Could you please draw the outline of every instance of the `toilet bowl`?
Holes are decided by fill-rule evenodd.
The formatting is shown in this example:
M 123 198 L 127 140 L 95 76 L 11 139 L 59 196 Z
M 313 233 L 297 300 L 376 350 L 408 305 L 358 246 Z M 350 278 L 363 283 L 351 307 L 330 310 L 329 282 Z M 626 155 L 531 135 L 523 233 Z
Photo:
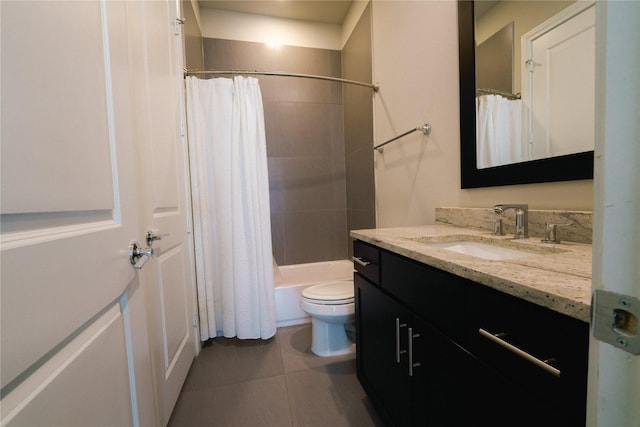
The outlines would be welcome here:
M 353 323 L 355 319 L 354 292 L 353 280 L 346 280 L 323 283 L 305 288 L 302 292 L 300 302 L 300 308 L 312 317 L 312 344 L 311 349 L 314 354 L 321 356 L 333 356 L 347 354 L 355 352 L 355 344 L 351 342 L 346 333 L 345 325 Z

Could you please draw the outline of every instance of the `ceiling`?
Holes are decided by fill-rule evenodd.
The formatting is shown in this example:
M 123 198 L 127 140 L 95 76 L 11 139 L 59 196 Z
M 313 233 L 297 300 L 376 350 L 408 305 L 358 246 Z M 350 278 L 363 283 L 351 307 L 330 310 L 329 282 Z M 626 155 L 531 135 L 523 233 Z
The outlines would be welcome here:
M 345 1 L 323 0 L 246 0 L 198 0 L 200 7 L 205 8 L 255 14 L 306 21 L 341 25 L 350 7 L 352 0 Z

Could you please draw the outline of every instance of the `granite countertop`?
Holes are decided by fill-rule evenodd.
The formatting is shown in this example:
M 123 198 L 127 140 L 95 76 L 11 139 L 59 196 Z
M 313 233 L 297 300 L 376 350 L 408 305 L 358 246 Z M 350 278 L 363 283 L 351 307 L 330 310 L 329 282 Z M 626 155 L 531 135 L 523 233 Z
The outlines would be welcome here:
M 586 322 L 590 320 L 592 246 L 588 244 L 568 242 L 553 244 L 540 243 L 540 237 L 514 240 L 511 236 L 492 236 L 488 231 L 441 225 L 408 227 L 354 230 L 350 233 L 352 237 L 495 289 Z M 529 257 L 504 260 L 488 260 L 435 247 L 425 243 L 443 242 L 456 240 L 467 240 L 524 250 L 536 253 Z

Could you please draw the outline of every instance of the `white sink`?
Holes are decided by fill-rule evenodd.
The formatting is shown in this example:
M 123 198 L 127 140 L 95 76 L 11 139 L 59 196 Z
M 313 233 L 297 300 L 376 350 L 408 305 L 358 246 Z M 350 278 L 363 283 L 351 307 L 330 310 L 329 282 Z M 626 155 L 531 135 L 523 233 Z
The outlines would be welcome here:
M 502 260 L 522 258 L 537 255 L 536 253 L 529 252 L 471 241 L 463 241 L 439 242 L 428 243 L 429 246 L 440 248 L 463 254 L 472 256 L 488 260 Z

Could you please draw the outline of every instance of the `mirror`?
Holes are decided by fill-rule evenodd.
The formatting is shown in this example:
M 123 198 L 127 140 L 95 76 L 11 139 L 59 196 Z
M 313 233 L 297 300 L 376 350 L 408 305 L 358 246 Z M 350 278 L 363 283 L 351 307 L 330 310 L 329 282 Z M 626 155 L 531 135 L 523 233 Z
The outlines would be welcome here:
M 577 98 L 585 93 L 593 98 L 593 89 L 572 91 L 565 102 L 557 102 L 567 84 L 544 86 L 530 77 L 530 65 L 540 72 L 544 65 L 544 55 L 531 53 L 532 40 L 544 40 L 545 28 L 553 28 L 559 22 L 566 22 L 568 18 L 558 18 L 556 10 L 534 23 L 522 25 L 520 17 L 513 16 L 489 28 L 482 22 L 478 22 L 478 40 L 490 42 L 482 43 L 479 50 L 476 45 L 476 18 L 473 10 L 499 3 L 491 1 L 474 2 L 462 0 L 458 2 L 458 19 L 460 72 L 461 174 L 463 188 L 469 188 L 584 179 L 593 179 L 593 121 L 584 117 L 593 117 L 593 107 L 575 120 L 564 118 L 563 114 L 576 110 L 570 106 L 590 104 Z M 487 132 L 485 116 L 477 116 L 483 107 L 481 100 L 499 99 L 509 104 L 520 104 L 520 109 L 514 116 L 522 118 L 521 122 L 494 121 L 491 132 Z M 511 157 L 494 162 L 485 162 L 487 134 L 491 135 L 502 134 L 497 140 L 507 140 L 512 152 L 519 150 L 519 156 Z M 482 74 L 482 65 L 477 65 L 477 56 L 485 53 L 512 56 L 506 60 L 495 57 L 484 62 L 489 63 L 488 72 Z M 552 93 L 555 104 L 548 108 L 549 102 L 536 98 L 536 90 L 543 94 Z M 564 10 L 572 7 L 570 2 L 566 2 L 559 8 Z M 532 60 L 522 59 L 521 50 L 525 52 Z M 521 46 L 521 39 L 523 34 L 529 37 Z M 537 74 L 543 76 L 550 74 L 546 70 Z M 582 75 L 574 70 L 569 68 L 572 74 Z M 520 99 L 508 96 L 522 94 Z M 496 87 L 479 87 L 476 82 L 483 85 Z M 536 144 L 542 135 L 543 143 Z M 501 145 L 499 151 L 505 150 Z

